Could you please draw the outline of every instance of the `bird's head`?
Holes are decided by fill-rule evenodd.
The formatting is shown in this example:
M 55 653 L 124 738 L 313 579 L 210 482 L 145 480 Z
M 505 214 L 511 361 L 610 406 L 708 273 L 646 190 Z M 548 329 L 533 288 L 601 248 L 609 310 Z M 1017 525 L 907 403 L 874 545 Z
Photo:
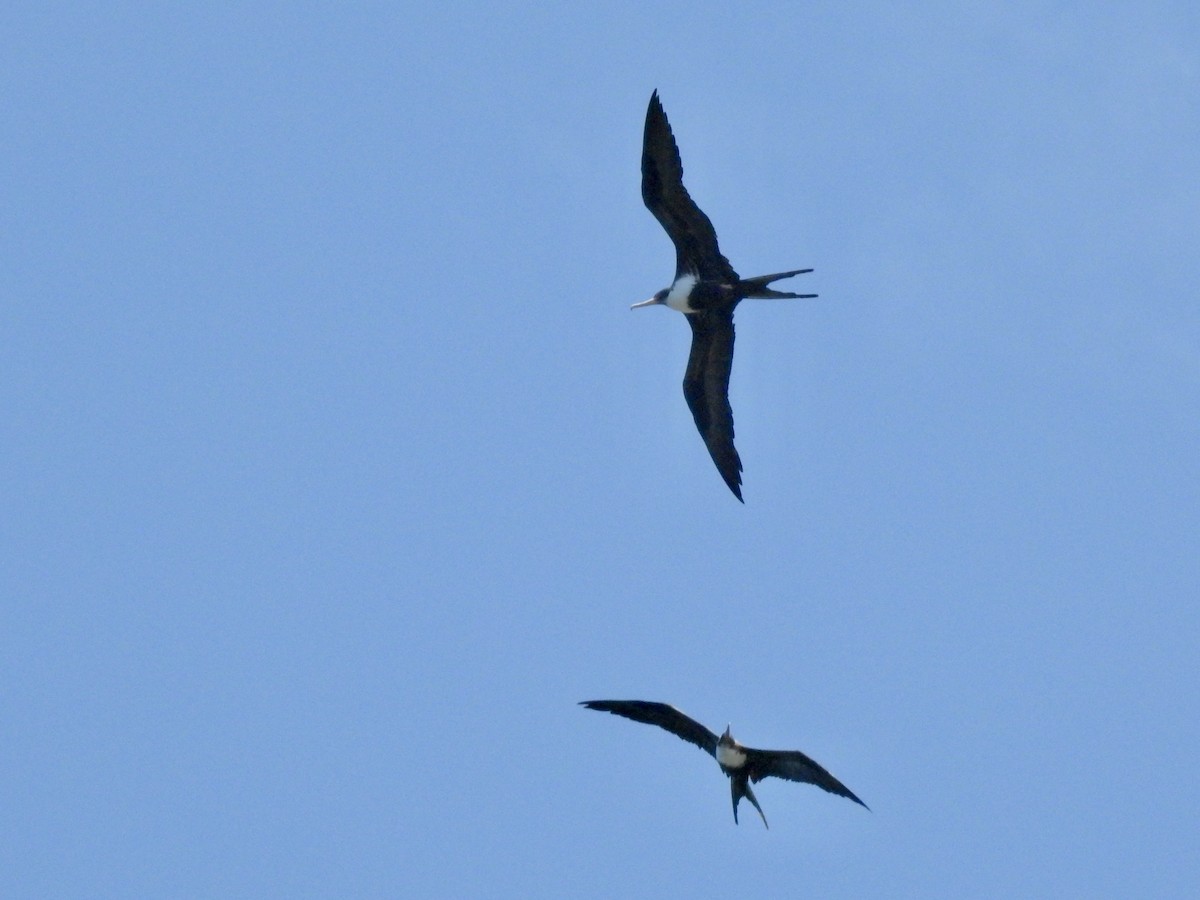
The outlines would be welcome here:
M 731 727 L 728 723 L 726 729 L 720 737 L 718 743 L 725 746 L 734 746 L 735 741 L 731 733 Z
M 649 299 L 632 305 L 630 309 L 634 309 L 661 304 L 665 304 L 670 289 L 662 289 Z

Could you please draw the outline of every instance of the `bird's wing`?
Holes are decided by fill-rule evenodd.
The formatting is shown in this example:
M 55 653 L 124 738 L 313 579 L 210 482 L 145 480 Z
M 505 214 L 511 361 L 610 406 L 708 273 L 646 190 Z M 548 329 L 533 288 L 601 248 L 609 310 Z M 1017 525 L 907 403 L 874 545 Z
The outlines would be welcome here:
M 742 501 L 741 480 L 742 463 L 734 445 L 734 424 L 728 393 L 735 337 L 731 309 L 704 311 L 685 315 L 693 331 L 693 340 L 683 383 L 683 391 L 697 427 L 722 478 L 737 498 Z
M 813 784 L 829 792 L 849 799 L 865 807 L 865 803 L 813 759 L 798 751 L 775 751 L 744 748 L 747 755 L 746 767 L 753 782 L 757 782 L 767 777 L 777 777 L 796 782 Z
M 642 162 L 642 194 L 644 203 L 664 228 L 675 245 L 677 256 L 676 278 L 686 273 L 698 275 L 701 279 L 735 283 L 739 277 L 720 251 L 715 231 L 708 217 L 694 202 L 683 185 L 683 171 L 678 149 L 665 113 L 655 90 L 650 100 L 645 123 Z
M 718 738 L 714 733 L 669 704 L 658 702 L 631 700 L 595 700 L 580 702 L 587 708 L 619 715 L 635 721 L 658 726 L 699 747 L 714 757 Z

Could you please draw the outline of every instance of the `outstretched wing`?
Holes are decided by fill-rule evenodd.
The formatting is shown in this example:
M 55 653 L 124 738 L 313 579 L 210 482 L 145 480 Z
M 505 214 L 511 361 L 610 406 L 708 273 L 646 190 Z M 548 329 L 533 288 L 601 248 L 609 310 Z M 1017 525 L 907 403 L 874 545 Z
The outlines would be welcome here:
M 640 722 L 655 725 L 701 748 L 714 757 L 718 738 L 713 732 L 669 704 L 657 702 L 634 700 L 592 700 L 579 703 L 590 709 L 607 712 Z
M 683 384 L 683 391 L 697 428 L 720 474 L 734 495 L 742 501 L 741 480 L 742 463 L 734 445 L 734 424 L 728 393 L 735 336 L 731 308 L 692 313 L 685 316 L 693 329 L 693 341 Z
M 796 782 L 812 784 L 832 793 L 849 799 L 869 809 L 865 803 L 813 759 L 798 751 L 775 751 L 744 748 L 747 755 L 746 767 L 753 782 L 757 782 L 767 777 L 777 777 Z
M 642 194 L 644 203 L 664 228 L 675 245 L 677 256 L 676 278 L 685 273 L 696 274 L 703 279 L 735 283 L 739 277 L 720 251 L 715 231 L 708 217 L 698 207 L 685 189 L 682 179 L 683 170 L 677 146 L 656 90 L 650 99 L 645 122 L 642 162 Z

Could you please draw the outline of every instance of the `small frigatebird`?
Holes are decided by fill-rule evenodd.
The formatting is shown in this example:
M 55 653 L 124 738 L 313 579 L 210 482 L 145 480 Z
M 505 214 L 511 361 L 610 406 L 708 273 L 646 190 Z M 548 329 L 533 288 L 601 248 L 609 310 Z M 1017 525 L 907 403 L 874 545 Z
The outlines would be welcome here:
M 734 819 L 737 824 L 739 800 L 744 796 L 751 802 L 768 828 L 767 821 L 750 785 L 771 776 L 798 782 L 813 784 L 831 793 L 845 797 L 869 809 L 866 804 L 814 760 L 799 751 L 782 751 L 762 750 L 743 746 L 732 737 L 729 725 L 720 737 L 669 704 L 658 702 L 631 700 L 592 700 L 579 703 L 587 708 L 619 715 L 639 722 L 656 725 L 701 748 L 716 759 L 723 773 L 730 778 Z
M 770 289 L 771 282 L 810 272 L 811 268 L 741 279 L 720 251 L 712 222 L 690 197 L 682 182 L 683 171 L 677 145 L 656 90 L 650 100 L 645 122 L 642 162 L 642 194 L 644 203 L 666 231 L 676 248 L 677 267 L 673 284 L 631 308 L 662 304 L 686 314 L 694 335 L 683 383 L 684 394 L 698 429 L 723 480 L 742 503 L 741 482 L 742 463 L 734 445 L 733 416 L 727 395 L 734 345 L 733 310 L 742 299 L 814 298 L 817 294 L 797 294 Z

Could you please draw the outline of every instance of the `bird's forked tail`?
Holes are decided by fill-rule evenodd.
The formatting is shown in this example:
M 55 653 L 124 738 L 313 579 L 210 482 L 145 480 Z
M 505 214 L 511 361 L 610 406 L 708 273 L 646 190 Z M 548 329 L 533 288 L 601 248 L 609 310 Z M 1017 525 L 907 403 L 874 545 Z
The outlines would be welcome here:
M 750 786 L 748 772 L 742 771 L 731 775 L 731 789 L 733 810 L 735 825 L 738 821 L 738 803 L 743 796 L 747 798 L 759 813 L 765 827 L 769 828 L 766 818 Z
M 780 291 L 767 287 L 772 282 L 797 275 L 812 272 L 811 268 L 803 269 L 739 280 L 737 287 L 739 295 L 745 298 L 758 299 L 808 299 L 817 297 L 817 294 L 802 294 Z

